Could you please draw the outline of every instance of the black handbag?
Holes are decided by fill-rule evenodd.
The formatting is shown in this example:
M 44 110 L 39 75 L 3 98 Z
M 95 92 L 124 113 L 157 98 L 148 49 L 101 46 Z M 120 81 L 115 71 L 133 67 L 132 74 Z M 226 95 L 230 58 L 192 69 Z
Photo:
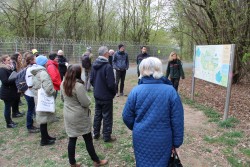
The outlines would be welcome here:
M 169 160 L 169 162 L 168 167 L 183 167 L 183 165 L 182 165 L 178 155 L 175 149 L 174 150 L 174 151 L 171 156 Z

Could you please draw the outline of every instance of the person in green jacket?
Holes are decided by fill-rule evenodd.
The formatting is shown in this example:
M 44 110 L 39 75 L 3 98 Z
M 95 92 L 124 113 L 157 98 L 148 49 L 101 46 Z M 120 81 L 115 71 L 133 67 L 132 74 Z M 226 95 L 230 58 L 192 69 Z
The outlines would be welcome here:
M 180 80 L 180 76 L 182 79 L 186 79 L 185 78 L 184 72 L 182 67 L 182 63 L 179 56 L 175 53 L 177 52 L 171 52 L 169 57 L 168 64 L 166 72 L 166 77 L 168 78 L 170 75 L 170 79 L 173 85 L 176 90 L 177 92 L 178 90 L 179 82 Z

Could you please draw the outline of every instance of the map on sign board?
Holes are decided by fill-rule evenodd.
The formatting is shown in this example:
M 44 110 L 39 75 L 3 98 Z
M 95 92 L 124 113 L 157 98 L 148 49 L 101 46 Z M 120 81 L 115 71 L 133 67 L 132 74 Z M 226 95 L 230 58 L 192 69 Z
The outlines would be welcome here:
M 232 46 L 230 45 L 198 45 L 196 46 L 195 55 L 195 67 L 194 74 L 195 78 L 197 78 L 210 82 L 226 87 L 227 88 L 230 63 L 230 57 Z

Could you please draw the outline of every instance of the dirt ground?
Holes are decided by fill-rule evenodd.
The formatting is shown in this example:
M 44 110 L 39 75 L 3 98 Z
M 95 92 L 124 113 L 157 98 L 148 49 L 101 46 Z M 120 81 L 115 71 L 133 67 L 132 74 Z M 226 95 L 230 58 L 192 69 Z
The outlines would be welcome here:
M 184 143 L 179 149 L 179 155 L 182 162 L 185 167 L 204 167 L 221 166 L 226 167 L 230 166 L 225 158 L 223 158 L 223 154 L 219 152 L 217 148 L 211 145 L 208 145 L 203 139 L 205 135 L 212 135 L 216 133 L 217 131 L 217 127 L 216 125 L 212 123 L 208 123 L 208 119 L 207 118 L 202 111 L 199 111 L 195 109 L 191 108 L 187 105 L 184 105 L 185 119 L 185 139 Z

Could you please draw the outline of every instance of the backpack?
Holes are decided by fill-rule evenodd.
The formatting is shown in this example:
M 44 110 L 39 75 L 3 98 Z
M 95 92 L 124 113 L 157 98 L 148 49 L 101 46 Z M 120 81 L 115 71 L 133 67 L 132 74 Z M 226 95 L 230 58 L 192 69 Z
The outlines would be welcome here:
M 86 69 L 89 69 L 91 66 L 91 61 L 89 57 L 89 54 L 84 54 L 82 57 L 82 67 Z
M 28 88 L 28 86 L 26 82 L 25 75 L 26 77 L 26 72 L 28 67 L 27 67 L 23 69 L 17 73 L 17 76 L 15 81 L 17 89 L 18 89 L 18 92 L 25 92 Z

